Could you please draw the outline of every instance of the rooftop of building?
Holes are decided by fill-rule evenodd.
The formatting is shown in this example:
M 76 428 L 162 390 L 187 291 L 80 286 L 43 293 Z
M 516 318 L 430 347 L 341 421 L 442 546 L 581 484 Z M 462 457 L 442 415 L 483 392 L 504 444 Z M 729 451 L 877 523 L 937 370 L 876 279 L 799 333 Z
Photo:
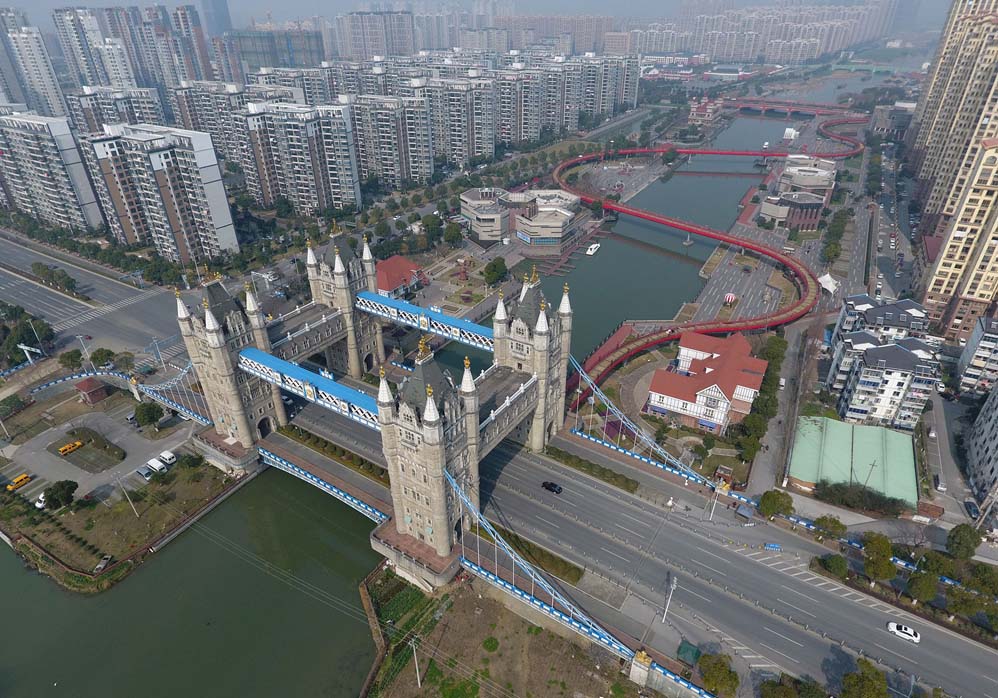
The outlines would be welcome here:
M 937 365 L 934 359 L 928 359 L 921 355 L 921 351 L 917 352 L 906 346 L 898 343 L 893 343 L 882 346 L 870 348 L 864 351 L 864 363 L 868 366 L 874 368 L 881 367 L 887 370 L 901 371 L 914 374 L 919 368 L 929 369 Z M 931 349 L 927 345 L 923 346 L 931 353 Z
M 378 290 L 390 292 L 402 286 L 410 284 L 417 277 L 421 282 L 426 283 L 427 279 L 421 267 L 414 262 L 401 255 L 394 255 L 376 263 L 377 284 Z
M 690 402 L 696 402 L 697 394 L 715 385 L 731 401 L 738 386 L 758 391 L 768 365 L 766 361 L 751 356 L 747 340 L 739 333 L 727 338 L 711 337 L 694 333 L 683 333 L 679 346 L 710 354 L 707 359 L 695 359 L 690 363 L 689 374 L 662 369 L 656 370 L 649 391 Z
M 917 507 L 918 491 L 912 436 L 882 427 L 858 425 L 820 417 L 799 417 L 790 460 L 789 474 L 792 478 L 807 483 L 848 483 L 864 485 L 888 497 L 900 499 L 912 508 Z

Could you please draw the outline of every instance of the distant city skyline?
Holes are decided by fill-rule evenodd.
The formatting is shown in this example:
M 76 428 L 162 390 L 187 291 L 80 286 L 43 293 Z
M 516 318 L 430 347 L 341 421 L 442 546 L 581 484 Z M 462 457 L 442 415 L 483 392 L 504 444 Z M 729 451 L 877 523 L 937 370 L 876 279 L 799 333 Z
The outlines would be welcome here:
M 233 28 L 245 28 L 253 21 L 266 22 L 269 11 L 274 22 L 282 22 L 307 19 L 316 16 L 334 17 L 338 14 L 378 6 L 395 5 L 390 0 L 383 2 L 364 2 L 352 0 L 334 0 L 330 2 L 315 0 L 294 0 L 277 4 L 270 0 L 230 0 L 229 9 Z M 544 0 L 528 3 L 521 0 L 514 3 L 518 14 L 563 14 L 572 15 L 587 14 L 608 15 L 606 4 L 596 0 Z M 64 0 L 42 0 L 29 4 L 22 2 L 11 4 L 28 12 L 30 22 L 47 33 L 54 31 L 52 12 L 58 8 L 70 6 L 99 7 L 112 6 L 145 5 L 134 0 L 68 3 Z M 906 13 L 901 17 L 902 28 L 909 30 L 927 30 L 941 28 L 950 0 L 906 0 L 906 2 L 917 2 L 919 6 L 915 13 Z M 638 0 L 627 5 L 626 13 L 619 13 L 621 17 L 638 17 L 665 18 L 676 15 L 682 0 Z M 736 7 L 784 4 L 777 0 L 733 0 Z M 801 0 L 801 4 L 857 4 L 859 0 Z M 189 0 L 185 2 L 163 2 L 170 7 L 181 4 L 194 4 L 205 16 L 203 0 Z M 454 3 L 472 5 L 469 0 L 465 3 Z

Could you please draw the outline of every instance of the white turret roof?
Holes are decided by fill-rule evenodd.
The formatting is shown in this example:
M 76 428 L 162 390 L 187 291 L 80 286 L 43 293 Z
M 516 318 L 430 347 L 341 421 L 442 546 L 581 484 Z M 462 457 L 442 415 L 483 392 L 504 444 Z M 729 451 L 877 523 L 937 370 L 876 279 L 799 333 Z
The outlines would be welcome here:
M 254 291 L 250 287 L 246 287 L 246 310 L 248 314 L 260 312 L 260 308 L 255 297 Z
M 205 327 L 207 331 L 212 332 L 219 331 L 221 330 L 221 326 L 211 309 L 206 307 L 205 310 Z
M 494 321 L 501 321 L 505 322 L 508 319 L 502 293 L 500 290 L 494 317 Z
M 439 421 L 440 417 L 435 401 L 432 396 L 432 388 L 427 385 L 427 397 L 423 417 L 423 423 L 433 423 Z
M 469 358 L 465 356 L 464 365 L 464 370 L 460 389 L 462 393 L 473 393 L 476 389 L 473 375 L 472 375 Z
M 366 235 L 363 240 L 362 261 L 373 261 L 373 257 Z
M 342 274 L 346 271 L 340 254 L 338 246 L 335 250 L 334 273 L 338 274 Z
M 311 245 L 308 245 L 307 252 L 307 259 L 306 263 L 310 266 L 314 266 L 318 264 L 318 261 L 316 256 L 314 250 Z
M 181 297 L 178 290 L 176 295 L 177 309 L 177 317 L 181 320 L 188 319 L 190 316 L 189 310 Z
M 549 327 L 546 312 L 546 307 L 544 302 L 542 299 L 536 324 L 534 330 L 535 334 L 545 334 L 549 331 Z
M 563 294 L 558 311 L 560 315 L 568 315 L 572 313 L 572 310 L 569 298 L 569 288 L 567 282 L 563 289 Z
M 393 402 L 393 397 L 386 378 L 383 366 L 380 371 L 380 378 L 378 396 L 377 400 L 379 404 L 389 404 Z

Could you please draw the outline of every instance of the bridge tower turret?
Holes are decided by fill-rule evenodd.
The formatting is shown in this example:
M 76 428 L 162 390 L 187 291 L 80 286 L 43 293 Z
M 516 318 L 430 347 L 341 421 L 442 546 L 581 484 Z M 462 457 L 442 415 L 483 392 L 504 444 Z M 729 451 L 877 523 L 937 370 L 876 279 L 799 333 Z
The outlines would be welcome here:
M 326 350 L 326 363 L 329 370 L 340 370 L 359 380 L 365 371 L 370 371 L 385 360 L 385 354 L 380 320 L 355 309 L 356 294 L 363 291 L 377 293 L 376 264 L 366 240 L 363 250 L 363 259 L 358 259 L 349 247 L 341 248 L 335 245 L 327 250 L 323 259 L 319 259 L 313 249 L 309 247 L 306 265 L 313 302 L 338 310 L 341 316 L 337 321 L 346 332 L 339 353 L 333 345 Z
M 477 388 L 471 370 L 470 358 L 466 356 L 464 360 L 464 369 L 460 389 L 460 394 L 464 411 L 465 429 L 467 436 L 467 457 L 468 479 L 465 490 L 477 510 L 479 506 L 479 435 L 480 416 L 479 411 L 480 402 Z
M 259 349 L 268 353 L 272 352 L 271 342 L 266 327 L 266 319 L 255 296 L 251 283 L 246 283 L 244 287 L 246 296 L 245 311 L 250 323 L 254 345 Z M 274 413 L 279 426 L 285 426 L 288 422 L 286 410 L 281 398 L 280 388 L 274 384 L 269 384 Z
M 430 546 L 439 557 L 448 557 L 463 527 L 457 501 L 445 477 L 445 471 L 450 472 L 468 493 L 477 492 L 477 458 L 470 458 L 468 433 L 472 425 L 477 437 L 478 423 L 477 407 L 471 416 L 466 410 L 477 403 L 477 394 L 469 367 L 459 389 L 449 374 L 437 364 L 425 338 L 421 341 L 414 369 L 400 385 L 397 396 L 392 396 L 384 377 L 379 385 L 378 408 L 383 448 L 389 470 L 395 525 L 398 533 L 414 538 Z
M 199 381 L 217 434 L 237 441 L 245 448 L 250 448 L 257 439 L 267 435 L 284 417 L 279 393 L 261 379 L 246 374 L 238 369 L 238 352 L 247 345 L 257 346 L 266 352 L 270 347 L 266 335 L 265 321 L 252 292 L 248 292 L 245 306 L 231 296 L 220 282 L 214 281 L 205 286 L 201 316 L 192 313 L 178 296 L 177 315 L 181 333 Z
M 511 311 L 507 313 L 505 307 L 498 307 L 493 321 L 494 357 L 496 364 L 536 375 L 538 383 L 538 399 L 526 439 L 527 445 L 535 452 L 542 451 L 546 444 L 562 425 L 565 414 L 565 381 L 571 337 L 571 308 L 566 288 L 557 314 L 551 310 L 541 290 L 539 278 L 535 268 L 531 275 L 525 275 L 523 287 Z

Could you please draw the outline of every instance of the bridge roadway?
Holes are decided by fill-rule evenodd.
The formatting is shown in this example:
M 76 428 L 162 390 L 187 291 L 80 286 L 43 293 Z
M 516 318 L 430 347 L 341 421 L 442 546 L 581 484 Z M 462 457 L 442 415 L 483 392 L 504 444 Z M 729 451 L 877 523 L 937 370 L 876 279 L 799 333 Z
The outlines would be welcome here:
M 727 321 L 694 322 L 672 325 L 660 331 L 630 339 L 613 351 L 592 362 L 584 362 L 585 371 L 598 383 L 612 370 L 631 357 L 656 346 L 677 339 L 685 330 L 713 334 L 768 329 L 788 324 L 808 314 L 816 305 L 820 296 L 820 288 L 815 275 L 803 262 L 780 251 L 752 240 L 616 202 L 603 200 L 603 208 L 630 215 L 668 227 L 753 251 L 771 260 L 788 271 L 799 292 L 797 301 L 786 307 L 764 315 Z M 551 174 L 561 188 L 577 195 L 588 204 L 599 198 L 566 183 L 565 171 L 580 164 L 616 156 L 657 154 L 674 151 L 683 154 L 717 155 L 751 157 L 781 157 L 789 154 L 770 151 L 738 151 L 677 148 L 671 144 L 654 148 L 641 148 L 589 153 L 561 162 Z M 829 130 L 832 126 L 866 123 L 869 117 L 846 117 L 822 122 L 818 129 L 824 136 L 852 145 L 848 150 L 812 153 L 813 158 L 845 158 L 862 152 L 865 146 L 855 138 Z M 574 374 L 569 380 L 569 390 L 574 390 L 579 380 L 578 374 Z M 587 389 L 577 395 L 573 410 L 588 393 Z
M 936 685 L 943 686 L 951 695 L 998 698 L 998 653 L 869 598 L 810 574 L 806 569 L 807 555 L 825 550 L 793 534 L 761 523 L 753 528 L 704 524 L 696 518 L 703 501 L 678 485 L 672 488 L 680 502 L 693 504 L 693 517 L 673 513 L 546 458 L 524 451 L 507 440 L 481 462 L 482 500 L 485 514 L 492 521 L 585 567 L 594 569 L 626 589 L 627 602 L 613 606 L 574 589 L 569 592 L 598 621 L 640 638 L 655 608 L 660 614 L 668 572 L 679 574 L 679 586 L 669 618 L 685 633 L 703 632 L 702 619 L 721 632 L 730 652 L 732 645 L 750 648 L 749 664 L 773 666 L 798 675 L 810 675 L 833 684 L 854 662 L 839 646 L 840 642 Z M 340 416 L 309 406 L 294 421 L 375 462 L 384 464 L 378 433 L 350 425 Z M 903 618 L 924 634 L 919 646 L 902 642 L 885 631 L 886 622 Z M 801 560 L 785 554 L 739 550 L 741 541 L 756 546 L 764 542 L 781 543 L 785 550 L 804 550 Z M 608 461 L 601 449 L 578 444 L 587 458 L 626 472 L 627 467 Z M 358 475 L 359 487 L 388 499 L 386 489 Z M 539 487 L 545 479 L 564 484 L 562 495 L 552 495 Z M 774 609 L 795 619 L 791 622 L 770 612 Z M 721 505 L 717 519 L 728 517 Z M 559 448 L 574 440 L 560 438 Z M 657 478 L 659 486 L 672 487 Z

